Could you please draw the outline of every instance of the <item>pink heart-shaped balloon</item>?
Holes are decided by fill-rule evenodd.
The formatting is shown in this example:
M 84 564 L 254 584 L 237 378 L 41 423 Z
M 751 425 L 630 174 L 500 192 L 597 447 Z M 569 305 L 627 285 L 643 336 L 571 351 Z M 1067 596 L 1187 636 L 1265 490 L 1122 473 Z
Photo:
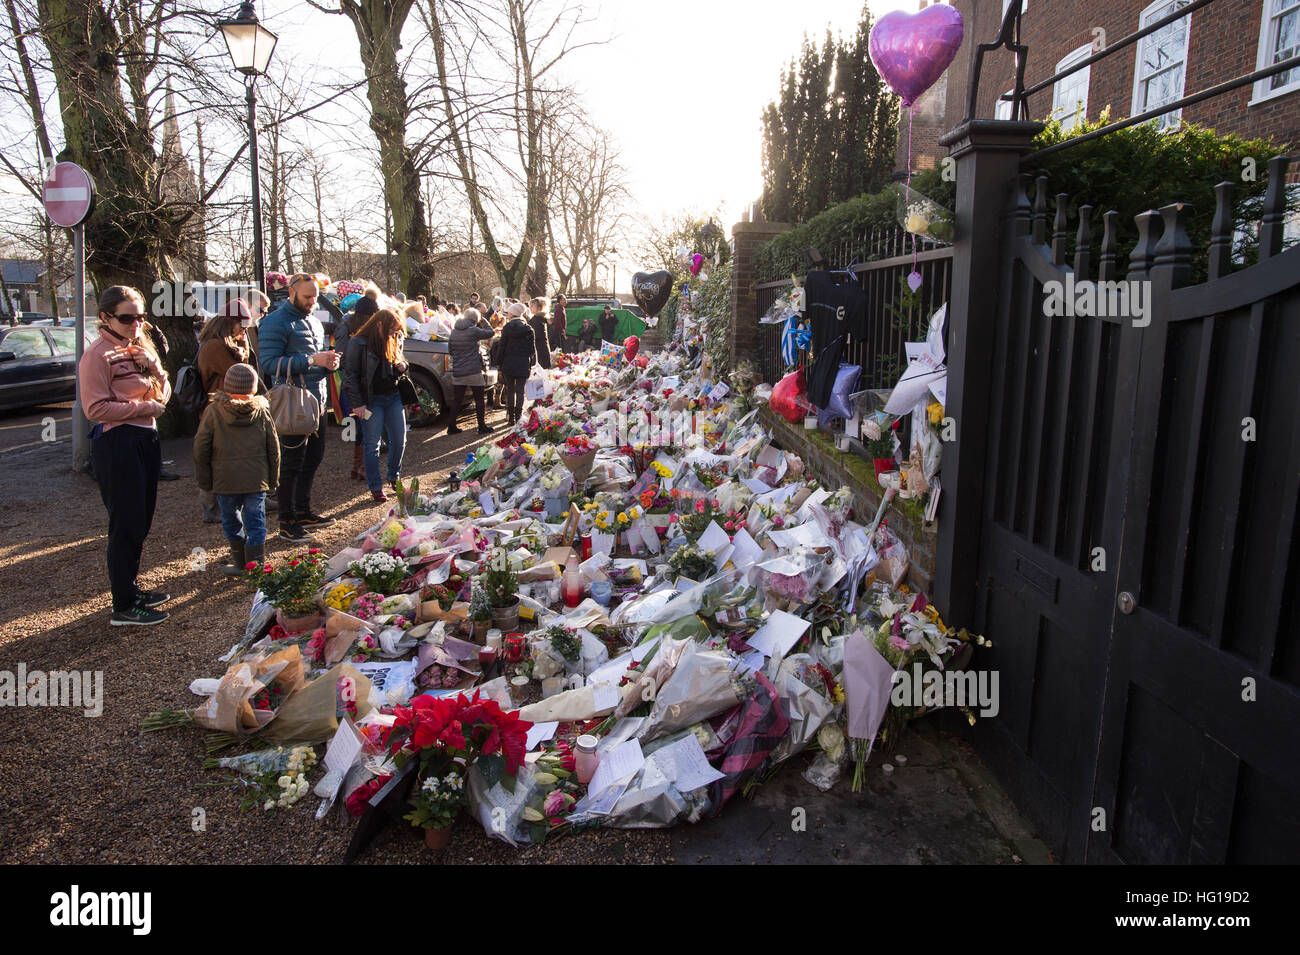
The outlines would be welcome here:
M 913 14 L 893 10 L 880 18 L 872 28 L 869 39 L 869 54 L 873 63 L 891 88 L 901 97 L 903 106 L 908 108 L 935 83 L 955 57 L 963 38 L 964 24 L 961 13 L 953 6 L 937 3 Z

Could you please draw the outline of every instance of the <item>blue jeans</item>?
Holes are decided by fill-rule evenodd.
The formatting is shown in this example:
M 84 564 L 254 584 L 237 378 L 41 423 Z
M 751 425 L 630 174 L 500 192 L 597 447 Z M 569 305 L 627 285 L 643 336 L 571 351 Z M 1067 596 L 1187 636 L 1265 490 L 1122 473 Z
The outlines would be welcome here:
M 387 463 L 388 481 L 393 484 L 400 476 L 405 443 L 406 423 L 403 404 L 397 391 L 389 394 L 373 395 L 371 402 L 367 407 L 371 414 L 362 424 L 362 433 L 366 480 L 371 491 L 382 491 L 379 467 L 379 447 L 381 434 L 387 438 Z
M 216 499 L 221 515 L 223 532 L 228 540 L 233 542 L 242 538 L 247 546 L 260 546 L 265 542 L 266 536 L 265 507 L 265 492 L 231 495 L 217 494 Z

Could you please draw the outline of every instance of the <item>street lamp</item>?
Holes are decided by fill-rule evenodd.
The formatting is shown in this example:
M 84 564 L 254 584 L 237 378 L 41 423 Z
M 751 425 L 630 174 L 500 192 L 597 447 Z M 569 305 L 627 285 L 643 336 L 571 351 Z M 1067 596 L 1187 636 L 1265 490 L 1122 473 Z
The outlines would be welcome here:
M 278 38 L 259 23 L 251 0 L 243 0 L 234 19 L 219 21 L 217 25 L 223 34 L 234 68 L 245 76 L 251 166 L 252 170 L 252 222 L 253 226 L 254 278 L 259 290 L 265 291 L 265 277 L 261 222 L 259 168 L 257 145 L 255 79 L 265 73 Z

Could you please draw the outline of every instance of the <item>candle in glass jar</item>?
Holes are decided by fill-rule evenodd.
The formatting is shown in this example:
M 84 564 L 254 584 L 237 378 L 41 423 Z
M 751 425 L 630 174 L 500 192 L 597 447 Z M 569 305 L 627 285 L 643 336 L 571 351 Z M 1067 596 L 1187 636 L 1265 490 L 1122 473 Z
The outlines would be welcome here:
M 600 759 L 596 751 L 598 743 L 597 737 L 589 735 L 584 735 L 577 738 L 575 749 L 575 769 L 578 781 L 582 785 L 587 785 L 594 775 L 599 765 Z
M 523 635 L 519 633 L 511 633 L 504 638 L 504 654 L 507 661 L 512 662 L 517 662 L 522 661 L 525 644 L 525 639 Z

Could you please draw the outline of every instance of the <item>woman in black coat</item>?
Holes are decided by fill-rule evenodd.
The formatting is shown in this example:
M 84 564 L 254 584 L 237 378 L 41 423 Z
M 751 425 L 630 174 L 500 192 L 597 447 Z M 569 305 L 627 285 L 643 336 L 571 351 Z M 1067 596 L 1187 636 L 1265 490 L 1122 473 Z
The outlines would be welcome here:
M 548 338 L 549 328 L 545 311 L 545 301 L 540 298 L 532 298 L 528 306 L 531 313 L 528 322 L 534 331 L 536 358 L 537 364 L 546 369 L 551 368 L 551 358 Z
M 509 309 L 510 317 L 501 330 L 501 357 L 499 369 L 504 386 L 509 426 L 514 426 L 521 419 L 525 385 L 536 359 L 536 341 L 533 328 L 523 320 L 524 305 L 515 302 Z

